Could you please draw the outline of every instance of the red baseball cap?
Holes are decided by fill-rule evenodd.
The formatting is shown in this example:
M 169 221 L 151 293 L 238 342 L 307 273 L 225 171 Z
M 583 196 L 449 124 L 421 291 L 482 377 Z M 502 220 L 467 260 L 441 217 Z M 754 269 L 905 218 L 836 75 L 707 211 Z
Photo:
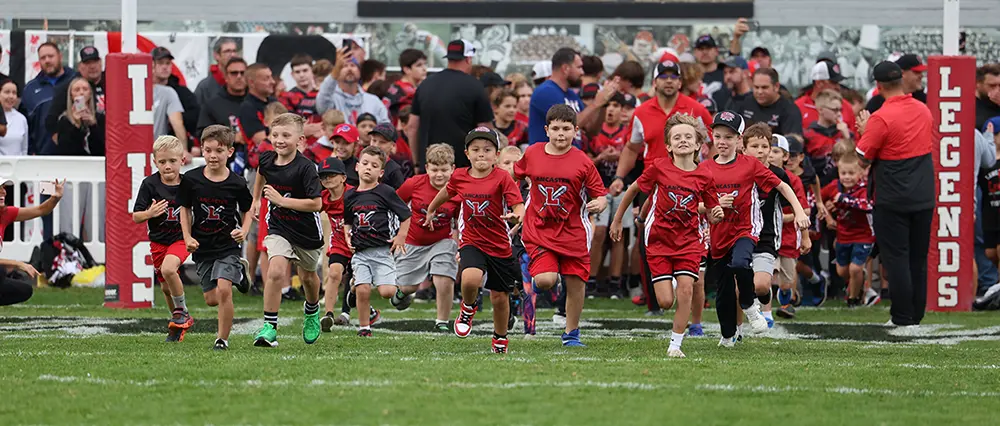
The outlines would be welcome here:
M 359 133 L 356 127 L 350 124 L 341 124 L 336 127 L 332 136 L 331 139 L 334 137 L 340 137 L 345 139 L 349 143 L 356 143 L 359 139 Z
M 918 55 L 912 54 L 904 54 L 898 58 L 895 62 L 903 70 L 907 70 L 917 72 L 926 72 L 927 67 L 922 61 Z

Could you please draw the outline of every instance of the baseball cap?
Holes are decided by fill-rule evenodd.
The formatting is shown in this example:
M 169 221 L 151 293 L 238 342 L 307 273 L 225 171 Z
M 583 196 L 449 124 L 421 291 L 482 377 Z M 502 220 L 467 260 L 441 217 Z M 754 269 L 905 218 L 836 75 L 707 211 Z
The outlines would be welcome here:
M 498 151 L 500 149 L 499 136 L 495 130 L 487 127 L 477 127 L 468 133 L 465 139 L 465 144 L 467 148 L 474 140 L 483 139 L 492 143 Z
M 620 93 L 622 92 L 616 92 L 609 100 L 609 102 L 615 102 L 622 106 L 630 106 L 634 107 L 634 96 L 630 94 Z
M 511 84 L 510 82 L 505 80 L 498 74 L 491 71 L 483 73 L 480 77 L 480 81 L 484 87 L 502 87 Z
M 154 60 L 165 59 L 165 58 L 173 60 L 174 58 L 171 53 L 167 48 L 163 47 L 156 47 L 151 51 L 151 55 Z
M 335 156 L 330 156 L 323 161 L 318 170 L 318 174 L 321 176 L 329 174 L 346 175 L 346 168 L 344 164 L 340 159 Z
M 359 124 L 365 121 L 371 121 L 376 123 L 378 122 L 376 118 L 373 114 L 369 113 L 361 113 L 356 119 L 354 123 Z
M 79 61 L 80 63 L 96 60 L 101 60 L 100 55 L 98 50 L 93 46 L 86 46 L 80 50 L 79 55 Z
M 581 89 L 580 95 L 581 99 L 590 99 L 595 98 L 600 90 L 599 84 L 595 83 L 591 83 L 584 85 Z
M 918 55 L 914 54 L 904 54 L 898 58 L 895 62 L 902 70 L 907 70 L 917 72 L 925 72 L 927 68 Z
M 993 126 L 993 135 L 1000 133 L 1000 116 L 996 116 L 989 119 L 984 123 L 982 130 L 985 134 L 987 125 L 992 124 Z M 6 181 L 9 182 L 9 180 Z
M 698 37 L 695 43 L 695 48 L 714 48 L 718 47 L 716 41 L 711 35 L 706 34 Z
M 894 62 L 886 61 L 882 61 L 875 66 L 873 70 L 873 76 L 876 82 L 889 82 L 901 79 L 902 77 L 902 70 L 900 66 Z
M 455 40 L 448 43 L 447 48 L 447 53 L 445 57 L 446 59 L 455 61 L 473 57 L 476 55 L 477 51 L 473 44 L 465 40 Z
M 824 60 L 816 63 L 812 68 L 810 75 L 811 81 L 821 81 L 828 80 L 837 83 L 845 79 L 839 72 L 840 68 L 838 64 Z
M 817 62 L 824 61 L 836 62 L 837 56 L 833 51 L 829 50 L 822 50 L 818 55 L 816 60 Z
M 727 67 L 744 69 L 745 70 L 749 69 L 749 65 L 747 61 L 743 57 L 739 56 L 732 56 L 725 61 L 724 64 Z
M 802 142 L 795 138 L 786 138 L 788 145 L 788 154 L 799 154 L 803 153 L 804 148 Z
M 387 123 L 380 123 L 375 126 L 369 134 L 377 134 L 394 143 L 396 142 L 398 136 L 396 131 L 394 127 Z
M 0 178 L 0 186 L 4 186 L 11 185 L 15 183 L 12 179 L 6 178 Z
M 552 64 L 550 60 L 546 60 L 535 63 L 532 70 L 532 79 L 538 79 L 549 78 L 552 73 Z
M 731 129 L 741 136 L 745 128 L 745 121 L 741 115 L 731 111 L 723 111 L 715 114 L 711 127 L 713 129 L 718 126 L 724 126 Z
M 781 149 L 787 153 L 790 153 L 790 149 L 789 140 L 782 135 L 778 134 L 773 134 L 771 144 L 772 147 L 777 147 Z
M 341 124 L 336 127 L 331 137 L 331 139 L 338 136 L 343 138 L 349 143 L 356 143 L 359 139 L 359 133 L 356 127 L 350 124 Z
M 769 57 L 771 57 L 771 55 L 770 51 L 766 47 L 758 46 L 751 50 L 750 55 L 752 57 L 759 54 Z
M 678 63 L 670 60 L 666 60 L 657 64 L 654 70 L 654 74 L 653 75 L 654 79 L 659 78 L 666 73 L 671 72 L 678 76 L 682 74 Z

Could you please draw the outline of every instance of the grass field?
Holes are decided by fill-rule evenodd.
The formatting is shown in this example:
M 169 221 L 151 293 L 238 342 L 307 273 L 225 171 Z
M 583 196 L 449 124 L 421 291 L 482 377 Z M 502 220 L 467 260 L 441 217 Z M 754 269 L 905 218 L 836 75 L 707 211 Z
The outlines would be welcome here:
M 188 292 L 196 327 L 181 344 L 164 344 L 166 310 L 122 311 L 101 308 L 102 290 L 41 290 L 25 305 L 0 308 L 0 424 L 258 424 L 425 425 L 448 424 L 546 425 L 775 424 L 996 424 L 1000 404 L 1000 317 L 997 313 L 930 314 L 919 330 L 887 329 L 888 306 L 849 310 L 832 301 L 833 308 L 802 309 L 796 321 L 780 321 L 767 337 L 748 338 L 734 349 L 719 348 L 714 310 L 705 313 L 707 337 L 683 342 L 688 359 L 665 358 L 670 317 L 650 319 L 626 301 L 587 301 L 583 336 L 588 348 L 562 348 L 549 311 L 539 311 L 539 336 L 531 341 L 511 332 L 511 352 L 505 356 L 489 354 L 489 314 L 476 316 L 476 335 L 466 339 L 431 332 L 433 305 L 417 304 L 402 313 L 382 306 L 385 323 L 376 326 L 374 339 L 359 339 L 354 328 L 339 328 L 308 347 L 301 341 L 301 304 L 283 303 L 278 349 L 251 347 L 251 334 L 261 323 L 262 299 L 236 295 L 237 325 L 228 352 L 214 352 L 215 310 L 205 307 L 197 292 Z

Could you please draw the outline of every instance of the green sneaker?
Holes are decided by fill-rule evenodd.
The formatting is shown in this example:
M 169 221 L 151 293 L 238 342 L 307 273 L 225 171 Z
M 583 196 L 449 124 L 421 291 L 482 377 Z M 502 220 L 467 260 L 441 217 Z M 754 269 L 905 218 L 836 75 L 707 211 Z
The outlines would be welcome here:
M 302 333 L 303 333 L 303 338 L 306 344 L 312 344 L 319 338 L 321 330 L 320 317 L 319 312 L 311 314 L 305 314 L 304 317 Z
M 261 329 L 256 334 L 254 342 L 254 346 L 259 347 L 277 347 L 278 345 L 276 329 L 269 323 L 265 323 Z
M 439 332 L 448 333 L 452 331 L 451 327 L 448 322 L 436 322 L 435 325 L 435 330 Z

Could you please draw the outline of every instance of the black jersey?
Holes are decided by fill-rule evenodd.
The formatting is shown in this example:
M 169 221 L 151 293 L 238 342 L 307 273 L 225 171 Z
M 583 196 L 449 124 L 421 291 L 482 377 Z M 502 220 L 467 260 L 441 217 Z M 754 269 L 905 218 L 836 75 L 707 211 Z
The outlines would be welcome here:
M 1000 161 L 990 169 L 981 169 L 979 176 L 979 186 L 982 191 L 982 196 L 980 201 L 982 208 L 982 227 L 985 232 L 1000 232 Z
M 297 199 L 312 199 L 320 197 L 322 189 L 315 164 L 297 151 L 294 158 L 290 163 L 283 165 L 276 164 L 278 156 L 273 150 L 260 153 L 257 172 L 265 179 L 265 184 L 271 186 L 285 197 Z M 268 234 L 281 236 L 294 246 L 313 251 L 324 246 L 322 227 L 319 212 L 303 212 L 278 206 L 269 202 L 269 208 L 265 218 L 268 228 Z
M 762 225 L 758 242 L 756 246 L 755 253 L 769 253 L 777 258 L 777 251 L 781 245 L 783 221 L 783 214 L 782 207 L 791 204 L 781 195 L 776 188 L 766 194 L 759 191 L 760 199 L 764 200 L 760 205 L 760 213 Z M 791 185 L 787 173 L 783 169 L 769 165 L 768 169 L 772 171 L 783 183 Z
M 385 184 L 379 184 L 375 188 L 361 192 L 356 188 L 349 189 L 344 196 L 344 222 L 351 225 L 351 243 L 356 251 L 377 247 L 391 246 L 390 240 L 400 231 L 400 223 L 411 217 L 411 212 L 408 206 L 402 201 L 393 188 Z
M 167 185 L 162 182 L 160 174 L 157 172 L 145 178 L 140 185 L 134 204 L 133 212 L 141 212 L 147 210 L 155 201 L 166 200 L 168 204 L 165 214 L 149 219 L 146 223 L 150 242 L 164 245 L 169 245 L 183 239 L 179 218 L 180 208 L 177 198 L 180 185 Z
M 205 165 L 184 174 L 179 190 L 178 203 L 192 211 L 192 237 L 199 242 L 199 248 L 194 254 L 194 260 L 198 262 L 230 255 L 240 255 L 241 246 L 232 239 L 231 232 L 241 227 L 243 215 L 251 209 L 252 197 L 244 179 L 231 171 L 227 178 L 220 182 L 211 181 L 204 175 Z
M 380 182 L 389 186 L 395 190 L 398 190 L 406 180 L 405 172 L 400 165 L 390 158 L 387 158 L 382 177 Z M 344 161 L 346 172 L 346 181 L 347 185 L 356 187 L 359 186 L 359 177 L 356 169 L 356 165 L 358 161 L 357 157 L 352 157 Z

